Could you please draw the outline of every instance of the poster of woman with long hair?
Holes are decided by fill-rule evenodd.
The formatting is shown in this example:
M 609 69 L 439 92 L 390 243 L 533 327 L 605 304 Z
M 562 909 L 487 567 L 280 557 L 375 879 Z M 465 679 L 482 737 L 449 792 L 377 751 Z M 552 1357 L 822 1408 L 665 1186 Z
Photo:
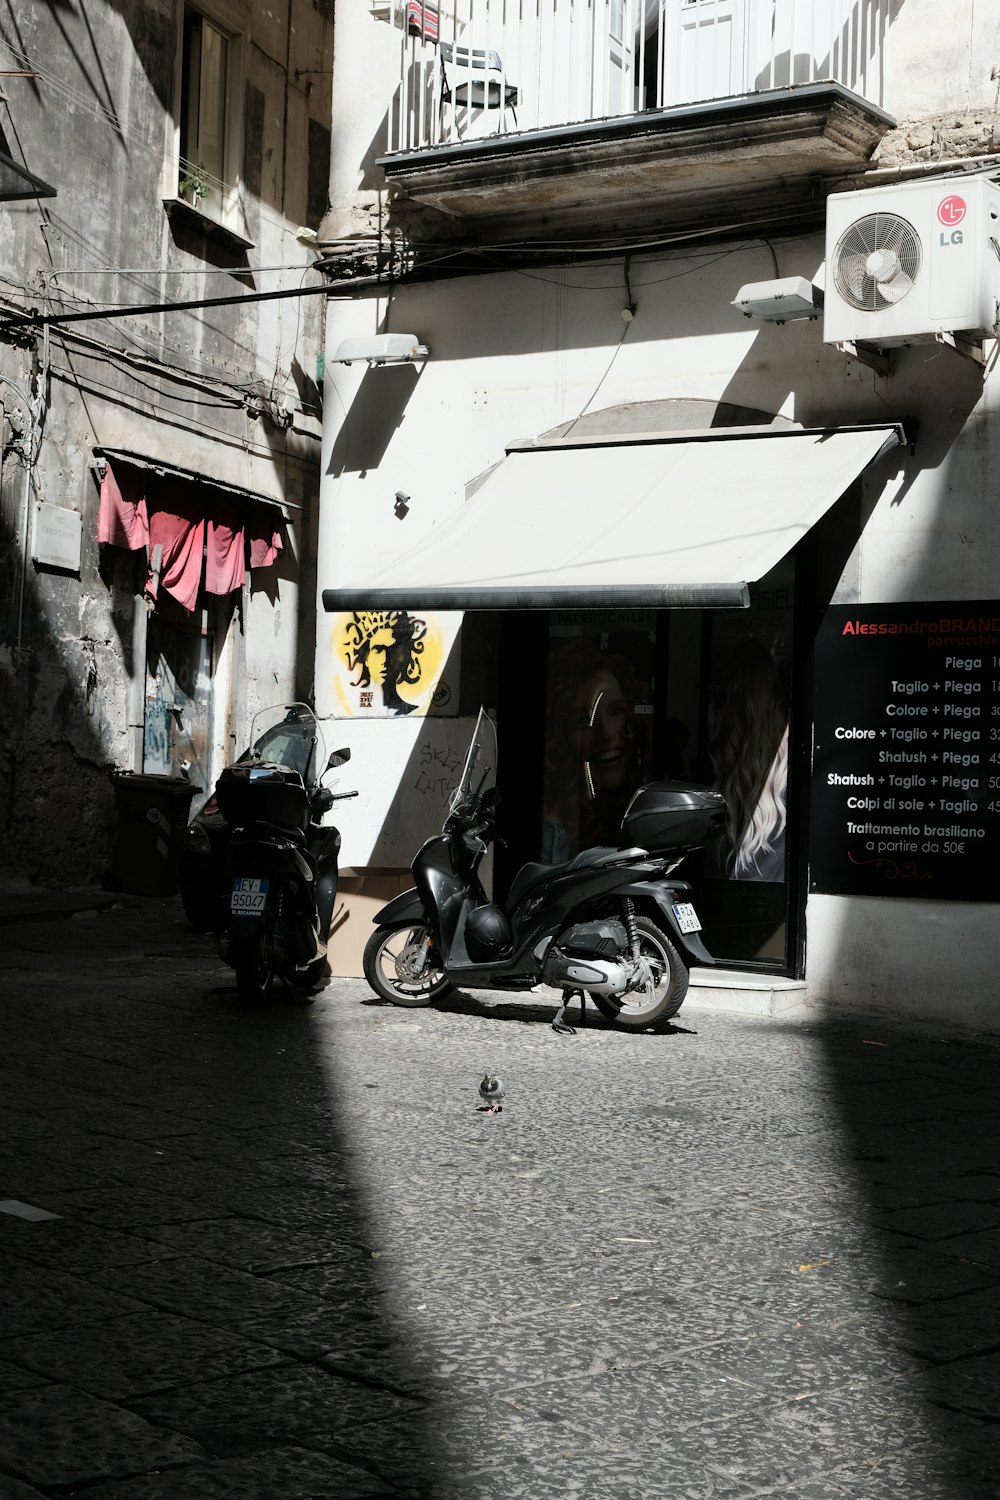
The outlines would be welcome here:
M 788 701 L 775 658 L 762 640 L 752 637 L 736 645 L 726 661 L 713 709 L 709 750 L 717 788 L 727 800 L 728 814 L 724 840 L 715 852 L 720 873 L 730 879 L 781 883 L 785 877 L 786 796 L 788 767 Z

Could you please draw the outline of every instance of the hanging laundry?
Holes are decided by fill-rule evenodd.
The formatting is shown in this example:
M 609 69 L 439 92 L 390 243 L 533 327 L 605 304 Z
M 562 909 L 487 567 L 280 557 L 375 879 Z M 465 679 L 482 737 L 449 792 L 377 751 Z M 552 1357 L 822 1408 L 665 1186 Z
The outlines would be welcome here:
M 269 506 L 256 506 L 251 510 L 247 523 L 247 532 L 249 539 L 249 565 L 251 569 L 272 566 L 283 549 L 282 538 L 274 523 L 275 511 Z
M 145 493 L 145 475 L 124 466 L 117 474 L 110 463 L 106 463 L 100 489 L 98 520 L 98 542 L 134 551 L 148 546 L 149 526 Z
M 246 577 L 244 524 L 245 508 L 234 501 L 228 504 L 215 502 L 208 517 L 207 528 L 205 570 L 205 588 L 208 593 L 225 595 L 242 586 Z
M 436 42 L 439 36 L 439 12 L 436 6 L 423 0 L 407 0 L 406 9 L 407 30 L 409 34 L 421 37 L 427 41 Z
M 203 500 L 196 487 L 179 485 L 167 479 L 156 479 L 149 490 L 149 542 L 150 570 L 145 592 L 154 601 L 157 596 L 157 581 L 153 568 L 157 546 L 162 548 L 158 584 L 190 612 L 196 608 L 203 570 L 206 525 Z

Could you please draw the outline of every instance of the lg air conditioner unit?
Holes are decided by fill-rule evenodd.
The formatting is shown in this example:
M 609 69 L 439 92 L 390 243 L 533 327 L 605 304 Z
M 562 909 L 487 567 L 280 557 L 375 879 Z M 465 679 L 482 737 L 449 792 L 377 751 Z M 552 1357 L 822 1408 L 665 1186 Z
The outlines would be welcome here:
M 824 342 L 872 345 L 884 349 L 951 335 L 970 341 L 996 337 L 1000 306 L 1000 188 L 985 179 L 939 179 L 831 195 L 827 201 Z

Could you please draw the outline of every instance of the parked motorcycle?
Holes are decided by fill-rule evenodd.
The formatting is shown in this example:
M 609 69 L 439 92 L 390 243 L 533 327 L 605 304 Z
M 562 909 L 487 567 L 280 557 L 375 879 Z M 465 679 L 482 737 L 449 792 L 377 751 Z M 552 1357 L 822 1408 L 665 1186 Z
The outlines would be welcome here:
M 541 983 L 562 990 L 562 1003 L 552 1024 L 557 1031 L 572 1032 L 565 1013 L 572 998 L 579 998 L 582 1016 L 588 995 L 601 1013 L 623 1027 L 636 1030 L 660 1027 L 678 1012 L 687 992 L 690 965 L 712 966 L 716 961 L 704 946 L 689 883 L 669 877 L 684 855 L 706 843 L 725 826 L 726 803 L 717 791 L 670 781 L 653 782 L 636 791 L 622 821 L 623 847 L 592 847 L 561 864 L 528 863 L 515 876 L 503 907 L 488 900 L 478 869 L 496 832 L 496 726 L 481 711 L 442 833 L 424 843 L 412 864 L 415 888 L 394 898 L 374 917 L 377 927 L 364 949 L 364 977 L 381 998 L 404 1007 L 426 1005 L 457 988 L 529 990 Z
M 227 854 L 230 890 L 219 950 L 223 961 L 235 970 L 240 999 L 247 1004 L 265 999 L 276 975 L 293 987 L 311 993 L 322 987 L 330 975 L 327 948 L 338 880 L 339 830 L 321 821 L 335 801 L 357 796 L 357 791 L 336 792 L 322 785 L 322 776 L 350 760 L 350 749 L 337 750 L 326 759 L 322 731 L 311 709 L 299 703 L 261 711 L 253 721 L 250 758 L 224 770 L 215 788 L 219 809 L 229 827 Z

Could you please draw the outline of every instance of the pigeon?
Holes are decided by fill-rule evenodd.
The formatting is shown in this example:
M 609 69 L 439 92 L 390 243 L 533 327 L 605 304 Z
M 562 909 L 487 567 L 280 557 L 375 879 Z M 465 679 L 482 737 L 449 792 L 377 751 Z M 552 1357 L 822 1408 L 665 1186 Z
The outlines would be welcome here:
M 502 1111 L 502 1101 L 505 1092 L 502 1079 L 486 1071 L 479 1086 L 479 1090 L 482 1106 L 487 1114 L 494 1114 Z

